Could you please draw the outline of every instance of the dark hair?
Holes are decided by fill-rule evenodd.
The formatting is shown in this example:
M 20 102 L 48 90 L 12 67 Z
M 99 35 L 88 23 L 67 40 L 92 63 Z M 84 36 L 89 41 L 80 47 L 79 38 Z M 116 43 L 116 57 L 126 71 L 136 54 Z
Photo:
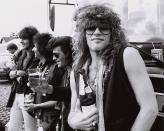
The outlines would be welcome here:
M 7 50 L 17 50 L 18 48 L 16 44 L 12 43 L 11 43 L 7 45 Z
M 33 47 L 34 46 L 33 43 L 33 38 L 38 32 L 38 31 L 35 27 L 31 26 L 26 26 L 28 27 L 24 27 L 19 33 L 19 38 L 22 39 L 26 39 L 30 41 L 30 46 Z
M 52 61 L 52 51 L 48 46 L 48 42 L 52 37 L 52 35 L 48 33 L 39 33 L 35 35 L 33 39 L 34 44 L 36 44 L 37 51 L 44 57 L 47 59 L 45 60 Z
M 121 27 L 121 23 L 120 19 L 117 14 L 110 9 L 109 5 L 99 4 L 95 4 L 86 6 L 80 8 L 75 12 L 74 19 L 76 22 L 75 43 L 72 45 L 74 46 L 73 49 L 75 49 L 75 60 L 73 66 L 74 69 L 77 70 L 81 68 L 86 61 L 86 60 L 91 58 L 88 45 L 87 46 L 86 35 L 85 30 L 90 27 L 103 25 L 109 27 L 111 33 L 110 40 L 110 44 L 104 49 L 99 52 L 102 56 L 103 59 L 106 64 L 109 64 L 109 59 L 113 57 L 118 50 L 121 45 L 125 45 L 127 43 L 126 40 L 123 30 Z
M 61 47 L 61 49 L 65 55 L 68 62 L 67 66 L 68 65 L 72 65 L 73 60 L 72 55 L 72 38 L 69 36 L 62 36 L 60 37 L 52 38 L 49 42 L 49 46 L 52 50 L 57 47 Z

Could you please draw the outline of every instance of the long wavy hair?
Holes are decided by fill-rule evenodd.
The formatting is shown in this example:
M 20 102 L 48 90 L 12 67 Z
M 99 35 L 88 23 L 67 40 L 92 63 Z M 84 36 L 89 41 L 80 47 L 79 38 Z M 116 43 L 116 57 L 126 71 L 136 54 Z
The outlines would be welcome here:
M 37 50 L 40 54 L 41 55 L 48 61 L 46 62 L 51 62 L 53 57 L 52 54 L 52 52 L 50 48 L 48 48 L 48 43 L 49 41 L 52 37 L 52 35 L 48 33 L 39 33 L 34 36 L 33 41 L 37 46 L 36 45 Z
M 73 69 L 77 71 L 77 70 L 81 69 L 84 64 L 85 64 L 86 60 L 91 59 L 91 58 L 88 45 L 87 46 L 86 34 L 85 30 L 88 28 L 95 26 L 101 25 L 105 25 L 109 27 L 111 33 L 110 40 L 110 44 L 104 49 L 99 52 L 101 54 L 102 58 L 106 64 L 109 64 L 109 59 L 113 57 L 118 51 L 121 45 L 125 45 L 127 42 L 122 28 L 121 27 L 121 23 L 120 19 L 116 13 L 112 11 L 109 7 L 109 3 L 108 5 L 102 4 L 93 4 L 95 5 L 90 5 L 80 8 L 75 12 L 74 16 L 74 20 L 76 23 L 76 25 L 75 34 L 73 47 L 75 56 L 74 57 Z

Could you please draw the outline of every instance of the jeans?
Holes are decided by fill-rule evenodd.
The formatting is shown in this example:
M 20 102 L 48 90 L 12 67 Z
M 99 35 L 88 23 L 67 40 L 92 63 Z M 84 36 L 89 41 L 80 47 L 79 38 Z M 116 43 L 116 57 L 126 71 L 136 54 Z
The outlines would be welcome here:
M 16 94 L 14 102 L 10 112 L 10 118 L 9 127 L 9 131 L 22 131 L 23 126 L 23 122 L 24 124 L 25 131 L 36 131 L 37 129 L 37 122 L 35 118 L 31 116 L 28 112 L 24 110 L 24 94 Z

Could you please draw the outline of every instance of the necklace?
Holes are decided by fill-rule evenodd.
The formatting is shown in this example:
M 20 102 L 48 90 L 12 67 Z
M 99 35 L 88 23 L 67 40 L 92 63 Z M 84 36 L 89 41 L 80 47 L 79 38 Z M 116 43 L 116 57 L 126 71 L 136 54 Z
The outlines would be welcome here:
M 90 67 L 89 72 L 88 76 L 89 74 L 88 84 L 92 90 L 93 91 L 95 92 L 96 90 L 96 82 L 97 78 L 96 80 L 98 72 L 99 71 L 98 68 L 91 68 Z

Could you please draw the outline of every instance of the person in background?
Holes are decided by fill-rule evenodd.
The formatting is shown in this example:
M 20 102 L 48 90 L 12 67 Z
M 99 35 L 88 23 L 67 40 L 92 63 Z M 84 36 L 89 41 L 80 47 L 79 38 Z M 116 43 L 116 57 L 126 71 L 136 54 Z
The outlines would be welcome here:
M 10 60 L 6 63 L 6 66 L 10 68 L 10 69 L 14 69 L 16 66 L 16 64 L 14 60 L 16 58 L 14 58 L 18 52 L 18 46 L 17 45 L 13 43 L 9 43 L 7 46 L 7 48 L 6 48 L 8 52 L 12 55 Z
M 71 38 L 67 36 L 64 36 L 55 38 L 51 38 L 49 42 L 47 47 L 46 47 L 46 43 L 43 44 L 43 40 L 39 39 L 37 40 L 37 38 L 42 38 L 39 35 L 34 38 L 36 50 L 37 57 L 40 58 L 42 57 L 40 56 L 44 56 L 43 53 L 46 53 L 46 49 L 50 49 L 52 50 L 47 52 L 48 53 L 53 52 L 52 57 L 53 55 L 53 63 L 51 62 L 52 63 L 47 74 L 47 78 L 48 83 L 47 88 L 46 97 L 48 97 L 47 101 L 42 101 L 42 103 L 30 104 L 25 106 L 29 109 L 27 110 L 32 110 L 36 111 L 40 109 L 42 109 L 42 127 L 47 131 L 53 131 L 55 130 L 68 131 L 72 129 L 68 126 L 66 119 L 67 120 L 68 109 L 66 111 L 66 108 L 68 108 L 70 102 L 70 95 L 69 80 L 69 73 L 71 68 L 72 60 L 71 40 Z M 43 93 L 41 88 L 39 89 L 38 89 L 37 93 Z M 49 122 L 49 123 L 45 124 L 46 122 L 47 121 L 43 121 L 45 117 L 46 117 Z M 51 55 L 47 55 L 48 58 L 45 59 L 51 58 Z M 40 53 L 41 50 L 45 52 Z M 51 114 L 47 114 L 49 113 L 51 109 Z M 45 128 L 44 125 L 48 125 Z M 41 41 L 39 43 L 38 40 L 39 40 Z M 49 117 L 47 116 L 50 115 Z
M 41 70 L 41 79 L 45 79 L 47 81 L 44 83 L 41 84 L 43 85 L 37 85 L 37 83 L 33 83 L 31 79 L 31 85 L 29 80 L 29 86 L 33 87 L 33 89 L 36 93 L 35 103 L 33 104 L 26 104 L 25 107 L 28 111 L 34 111 L 38 119 L 40 120 L 38 124 L 39 124 L 39 126 L 43 128 L 44 131 L 53 131 L 55 130 L 55 126 L 53 130 L 51 127 L 51 125 L 55 125 L 57 122 L 59 118 L 60 114 L 60 106 L 57 105 L 57 102 L 52 99 L 52 94 L 45 94 L 48 92 L 43 91 L 43 88 L 47 88 L 52 85 L 50 85 L 52 81 L 52 73 L 51 73 L 54 69 L 56 65 L 52 58 L 52 52 L 50 48 L 48 48 L 48 41 L 53 37 L 48 33 L 39 33 L 34 37 L 33 41 L 35 46 L 33 49 L 33 50 L 35 53 L 36 58 L 40 59 L 37 67 L 38 68 Z M 55 104 L 59 108 L 54 109 Z
M 24 110 L 24 95 L 33 91 L 27 86 L 28 78 L 27 71 L 29 68 L 33 68 L 34 64 L 32 61 L 34 60 L 35 56 L 34 52 L 32 50 L 33 46 L 34 48 L 33 42 L 33 38 L 38 32 L 38 31 L 35 27 L 31 26 L 27 26 L 29 27 L 25 27 L 20 31 L 19 36 L 21 40 L 21 43 L 23 47 L 23 49 L 19 51 L 19 52 L 15 58 L 16 65 L 16 69 L 10 71 L 9 75 L 11 80 L 13 81 L 13 83 L 10 95 L 8 100 L 7 107 L 11 107 L 10 117 L 9 130 L 10 131 L 18 131 L 22 130 L 23 126 L 23 121 L 24 123 L 24 127 L 26 131 L 36 131 L 36 121 L 33 115 L 33 114 L 30 113 Z
M 122 131 L 149 131 L 158 113 L 158 107 L 152 84 L 147 73 L 143 60 L 136 49 L 127 46 L 127 42 L 122 28 L 120 19 L 116 13 L 112 11 L 108 4 L 95 4 L 82 7 L 77 10 L 74 16 L 74 20 L 76 21 L 76 32 L 78 33 L 74 47 L 76 50 L 75 59 L 70 77 L 71 91 L 72 94 L 71 99 L 71 110 L 68 117 L 68 124 L 74 129 L 82 131 Z
M 72 47 L 72 38 L 68 36 L 60 36 L 62 37 L 53 38 L 49 41 L 49 45 L 53 51 L 53 60 L 56 61 L 57 67 L 58 67 L 53 74 L 53 79 L 52 84 L 53 88 L 52 93 L 53 91 L 53 99 L 61 103 L 61 118 L 60 116 L 61 121 L 60 126 L 61 124 L 61 131 L 73 131 L 73 130 L 68 124 L 67 119 L 70 108 L 70 105 L 71 93 L 69 80 L 70 76 L 70 72 L 72 68 L 73 59 L 72 54 L 73 54 Z M 61 75 L 57 75 L 56 71 L 57 69 L 59 73 L 60 72 Z
M 10 54 L 14 54 L 18 49 L 18 46 L 16 44 L 12 43 L 11 43 L 7 45 L 7 49 Z

